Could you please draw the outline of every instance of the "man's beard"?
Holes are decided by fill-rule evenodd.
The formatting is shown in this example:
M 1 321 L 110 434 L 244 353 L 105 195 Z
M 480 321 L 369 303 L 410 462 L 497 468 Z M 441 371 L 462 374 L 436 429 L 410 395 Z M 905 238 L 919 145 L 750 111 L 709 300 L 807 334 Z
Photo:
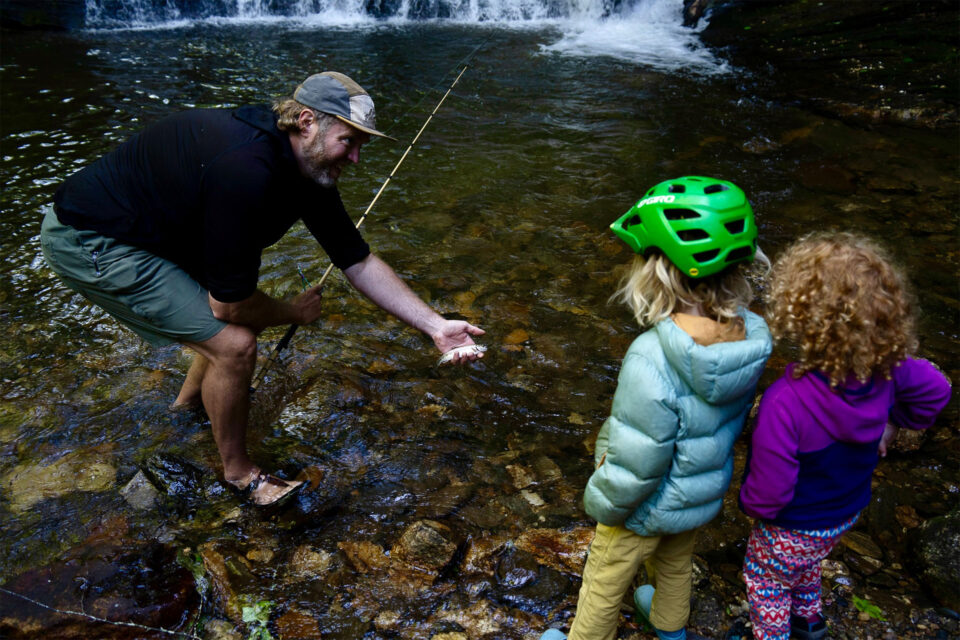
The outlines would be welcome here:
M 303 148 L 303 154 L 309 178 L 322 187 L 329 188 L 336 186 L 337 178 L 331 175 L 331 169 L 335 167 L 325 159 L 325 148 L 322 140 L 322 136 L 318 135 L 313 142 Z

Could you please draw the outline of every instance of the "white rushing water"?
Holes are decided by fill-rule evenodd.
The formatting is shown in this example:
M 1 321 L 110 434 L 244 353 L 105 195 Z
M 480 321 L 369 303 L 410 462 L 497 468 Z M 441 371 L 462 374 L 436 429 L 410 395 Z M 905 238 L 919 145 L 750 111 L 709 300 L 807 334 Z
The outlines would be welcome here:
M 698 35 L 707 23 L 703 19 L 696 29 L 682 26 L 683 0 L 122 0 L 86 0 L 86 24 L 93 29 L 148 29 L 184 27 L 195 23 L 232 24 L 286 23 L 295 28 L 345 27 L 349 28 L 402 27 L 409 23 L 474 24 L 488 28 L 517 29 L 546 29 L 559 35 L 541 45 L 542 53 L 585 57 L 610 56 L 669 72 L 685 71 L 706 75 L 725 74 L 729 67 L 700 42 Z

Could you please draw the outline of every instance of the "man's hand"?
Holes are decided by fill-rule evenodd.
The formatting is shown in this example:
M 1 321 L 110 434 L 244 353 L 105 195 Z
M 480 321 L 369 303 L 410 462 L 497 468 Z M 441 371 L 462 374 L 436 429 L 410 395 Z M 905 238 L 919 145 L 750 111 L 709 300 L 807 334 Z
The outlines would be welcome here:
M 485 331 L 464 321 L 444 319 L 438 330 L 431 337 L 442 354 L 456 348 L 475 344 L 471 336 L 478 336 L 483 335 Z M 483 357 L 482 352 L 474 353 L 454 354 L 450 362 L 454 364 L 460 364 L 472 361 Z
M 412 327 L 430 336 L 441 353 L 445 353 L 457 347 L 473 345 L 472 336 L 484 335 L 484 331 L 464 321 L 445 319 L 423 302 L 396 274 L 387 264 L 372 253 L 363 260 L 347 268 L 344 273 L 352 285 L 380 307 Z M 453 354 L 451 362 L 457 364 L 472 361 L 483 356 L 479 353 Z
M 211 309 L 216 318 L 225 322 L 246 326 L 258 333 L 267 327 L 289 324 L 306 325 L 315 321 L 321 316 L 321 293 L 319 287 L 312 287 L 287 302 L 274 299 L 258 290 L 246 299 L 236 302 L 221 302 L 215 299 L 212 294 L 208 296 Z
M 878 448 L 880 457 L 886 457 L 888 452 L 888 448 L 895 440 L 899 431 L 899 427 L 889 422 L 885 426 Z
M 320 285 L 309 288 L 291 300 L 297 319 L 294 323 L 300 325 L 308 325 L 320 318 L 322 311 L 322 293 Z

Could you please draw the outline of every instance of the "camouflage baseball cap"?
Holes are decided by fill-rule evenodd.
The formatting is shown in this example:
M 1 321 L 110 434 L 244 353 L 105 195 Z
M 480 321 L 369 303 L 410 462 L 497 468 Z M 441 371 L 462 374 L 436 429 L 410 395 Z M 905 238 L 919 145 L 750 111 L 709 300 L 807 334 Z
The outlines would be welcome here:
M 329 114 L 354 127 L 369 134 L 394 140 L 396 139 L 376 130 L 374 102 L 366 91 L 346 75 L 331 70 L 309 76 L 294 92 L 293 98 L 298 102 L 321 112 Z

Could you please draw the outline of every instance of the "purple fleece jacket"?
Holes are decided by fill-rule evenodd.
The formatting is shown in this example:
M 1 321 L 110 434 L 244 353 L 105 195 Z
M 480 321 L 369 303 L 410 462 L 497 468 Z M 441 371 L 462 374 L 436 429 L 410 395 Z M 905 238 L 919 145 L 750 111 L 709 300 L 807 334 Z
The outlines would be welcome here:
M 878 375 L 865 383 L 853 382 L 838 390 L 831 390 L 826 376 L 818 372 L 809 372 L 798 379 L 792 377 L 793 364 L 765 393 L 760 404 L 757 426 L 753 433 L 746 471 L 740 494 L 740 506 L 748 515 L 788 529 L 827 529 L 840 524 L 857 513 L 869 503 L 872 472 L 878 463 L 878 444 L 888 421 L 899 427 L 922 429 L 931 426 L 950 398 L 951 390 L 949 381 L 928 361 L 909 358 L 893 369 L 891 381 Z

